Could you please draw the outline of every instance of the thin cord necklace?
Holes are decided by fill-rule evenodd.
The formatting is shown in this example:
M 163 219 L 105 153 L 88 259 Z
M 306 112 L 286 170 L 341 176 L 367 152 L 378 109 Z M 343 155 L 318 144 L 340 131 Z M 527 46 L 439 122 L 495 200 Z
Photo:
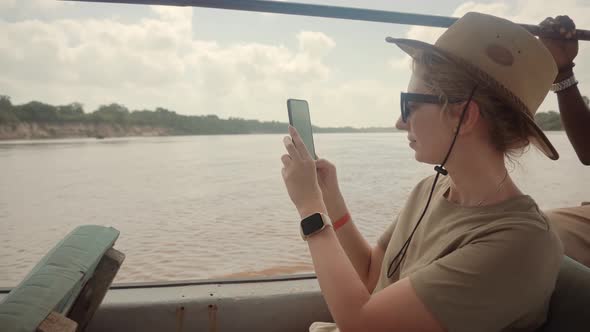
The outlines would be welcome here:
M 499 184 L 498 185 L 496 190 L 493 194 L 489 195 L 488 195 L 481 200 L 476 206 L 477 207 L 481 206 L 486 200 L 495 195 L 499 192 L 506 180 L 508 175 L 508 170 L 506 170 L 506 172 L 503 178 Z

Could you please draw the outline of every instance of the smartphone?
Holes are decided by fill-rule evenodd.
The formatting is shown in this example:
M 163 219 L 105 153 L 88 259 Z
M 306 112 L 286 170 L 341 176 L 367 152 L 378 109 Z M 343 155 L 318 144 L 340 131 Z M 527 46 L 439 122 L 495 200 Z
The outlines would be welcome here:
M 296 128 L 302 139 L 307 149 L 314 160 L 317 160 L 317 156 L 315 152 L 314 142 L 313 141 L 312 128 L 309 109 L 307 101 L 303 100 L 293 99 L 287 99 L 287 106 L 289 119 L 289 123 Z

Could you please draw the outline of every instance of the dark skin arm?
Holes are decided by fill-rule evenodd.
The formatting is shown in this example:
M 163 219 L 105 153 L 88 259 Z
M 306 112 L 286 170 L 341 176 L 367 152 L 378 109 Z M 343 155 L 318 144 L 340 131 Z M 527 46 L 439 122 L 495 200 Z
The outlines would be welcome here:
M 590 110 L 583 98 L 577 86 L 575 85 L 564 90 L 557 92 L 560 114 L 563 125 L 569 139 L 580 161 L 585 165 L 590 165 Z M 559 73 L 555 79 L 555 83 L 565 80 L 573 75 L 573 61 L 578 53 L 578 42 L 575 38 L 575 25 L 569 17 L 565 16 L 558 16 L 555 18 L 548 18 L 539 25 L 544 29 L 560 33 L 564 39 L 557 39 L 541 38 L 542 41 L 552 54 L 559 69 Z
M 577 86 L 574 86 L 557 93 L 560 112 L 562 122 L 568 137 L 581 162 L 585 165 L 590 165 L 590 111 L 583 99 Z

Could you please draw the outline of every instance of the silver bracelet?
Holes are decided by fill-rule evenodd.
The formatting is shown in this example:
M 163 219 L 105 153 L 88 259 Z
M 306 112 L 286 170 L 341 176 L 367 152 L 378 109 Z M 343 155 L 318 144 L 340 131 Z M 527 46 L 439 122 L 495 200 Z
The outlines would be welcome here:
M 572 76 L 564 80 L 554 84 L 553 83 L 550 89 L 550 90 L 554 92 L 558 92 L 566 89 L 577 84 L 578 84 L 578 82 L 573 74 L 572 75 Z

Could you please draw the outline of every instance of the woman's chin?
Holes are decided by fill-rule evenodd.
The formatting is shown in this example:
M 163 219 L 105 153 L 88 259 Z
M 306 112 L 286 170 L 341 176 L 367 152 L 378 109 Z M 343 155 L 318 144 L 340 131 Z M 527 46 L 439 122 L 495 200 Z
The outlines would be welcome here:
M 414 156 L 416 161 L 421 162 L 425 162 L 422 157 L 420 153 L 419 152 L 415 150 L 415 152 Z
M 440 163 L 438 162 L 437 161 L 436 163 L 435 158 L 430 157 L 420 153 L 419 151 L 415 150 L 415 152 L 414 156 L 416 161 L 427 164 L 436 165 Z
M 417 146 L 416 142 L 411 142 L 410 144 L 410 148 L 414 150 L 414 154 L 415 160 L 422 163 L 431 164 L 436 164 L 438 163 L 434 161 L 437 159 L 432 157 L 434 156 L 424 153 L 424 151 L 418 146 Z

